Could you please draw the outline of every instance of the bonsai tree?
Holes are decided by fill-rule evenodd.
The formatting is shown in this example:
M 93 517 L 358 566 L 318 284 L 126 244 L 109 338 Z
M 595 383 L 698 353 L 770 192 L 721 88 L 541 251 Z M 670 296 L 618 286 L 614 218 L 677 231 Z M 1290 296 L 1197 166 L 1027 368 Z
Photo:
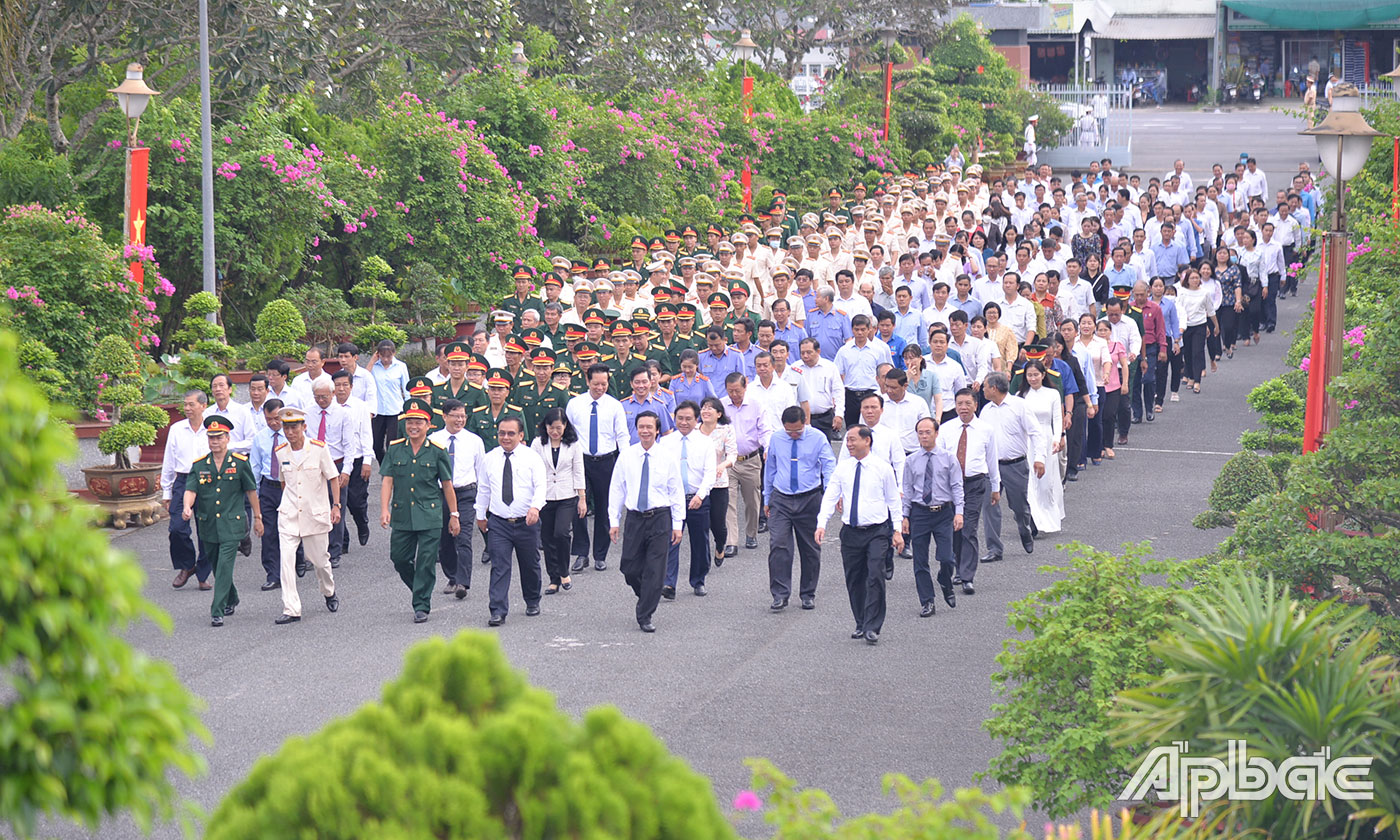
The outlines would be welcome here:
M 90 508 L 69 498 L 57 466 L 76 457 L 74 438 L 53 407 L 16 367 L 17 342 L 11 333 L 0 333 L 0 462 L 9 465 L 0 486 L 0 578 L 9 583 L 0 587 L 0 673 L 5 674 L 4 725 L 0 727 L 0 754 L 5 755 L 0 810 L 0 834 L 22 838 L 33 836 L 38 818 L 46 815 L 76 820 L 95 833 L 104 819 L 127 812 L 147 833 L 155 820 L 176 817 L 178 776 L 196 776 L 204 767 L 190 736 L 209 738 L 198 716 L 199 702 L 182 684 L 169 664 L 137 652 L 126 639 L 129 626 L 147 618 L 169 633 L 171 619 L 142 596 L 143 570 L 132 558 L 116 550 L 91 524 Z M 118 337 L 105 347 L 108 364 L 118 364 L 119 348 L 131 352 Z
M 532 838 L 730 839 L 736 836 L 719 807 L 709 781 L 672 754 L 645 726 L 630 720 L 613 707 L 593 708 L 580 723 L 557 708 L 550 694 L 530 686 L 522 674 L 510 668 L 494 636 L 466 630 L 452 639 L 433 638 L 417 644 L 408 651 L 402 677 L 384 688 L 381 699 L 309 736 L 290 738 L 276 754 L 260 760 L 244 781 L 232 790 L 210 818 L 207 840 L 285 836 L 292 827 L 312 827 L 320 840 L 373 837 Z
M 144 378 L 136 351 L 121 336 L 109 335 L 99 341 L 93 352 L 91 368 L 99 378 L 99 406 L 109 406 L 112 426 L 100 434 L 98 440 L 99 451 L 114 458 L 114 466 L 128 469 L 132 466 L 126 450 L 133 446 L 148 446 L 155 442 L 159 429 L 168 422 L 168 415 L 164 410 L 142 402 Z
M 58 354 L 54 350 L 37 340 L 26 338 L 19 342 L 18 353 L 19 367 L 51 402 L 61 401 L 69 381 L 68 377 L 59 366 Z
M 173 345 L 182 349 L 175 353 L 161 355 L 164 372 L 151 378 L 147 387 L 147 398 L 157 399 L 164 395 L 179 394 L 196 387 L 201 388 L 219 371 L 225 369 L 234 356 L 234 350 L 226 342 L 224 328 L 207 317 L 219 310 L 220 304 L 216 296 L 207 292 L 198 292 L 185 301 L 185 316 L 180 326 L 171 337 Z
M 286 357 L 298 358 L 306 351 L 303 342 L 307 332 L 306 323 L 295 305 L 286 300 L 272 300 L 265 306 L 255 322 L 254 331 L 265 358 Z
M 1258 412 L 1265 429 L 1244 431 L 1241 435 L 1240 444 L 1243 449 L 1270 452 L 1265 462 L 1280 480 L 1302 448 L 1303 417 L 1304 401 L 1284 377 L 1276 377 L 1260 384 L 1249 393 L 1247 401 L 1251 408 Z
M 395 341 L 396 345 L 401 346 L 407 341 L 407 334 L 396 326 L 379 322 L 381 306 L 387 307 L 400 302 L 400 295 L 389 288 L 381 278 L 392 274 L 392 270 L 386 261 L 375 254 L 363 260 L 361 269 L 364 278 L 350 289 L 350 294 L 368 302 L 368 307 L 354 311 L 355 320 L 369 320 L 367 324 L 356 332 L 353 340 L 359 347 L 372 348 L 385 338 Z

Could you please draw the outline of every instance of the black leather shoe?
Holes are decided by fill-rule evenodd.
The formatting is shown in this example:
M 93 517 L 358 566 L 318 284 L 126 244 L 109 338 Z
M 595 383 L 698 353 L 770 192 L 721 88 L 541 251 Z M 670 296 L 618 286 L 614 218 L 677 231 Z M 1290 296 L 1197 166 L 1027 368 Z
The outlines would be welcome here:
M 283 614 L 273 621 L 277 625 L 282 625 L 299 622 L 302 618 L 299 616 L 295 616 L 287 614 Z
M 891 581 L 894 575 L 894 571 L 893 567 L 887 567 L 884 571 L 884 576 L 886 581 Z
M 770 610 L 775 611 L 780 611 L 786 608 L 788 604 L 788 598 L 775 598 L 770 606 Z
M 1146 422 L 1153 422 L 1155 418 L 1155 413 L 1146 413 L 1144 418 Z
M 487 565 L 491 562 L 488 556 L 483 555 L 480 561 L 482 565 Z
M 1034 554 L 1034 545 L 1033 541 L 1028 540 L 1024 540 L 1022 543 L 1024 549 L 1027 554 Z
M 458 584 L 457 583 L 454 594 L 456 599 L 461 600 L 465 598 L 469 589 L 468 585 Z
M 269 591 L 282 588 L 281 587 L 280 581 L 267 581 L 259 588 L 263 591 Z
M 864 635 L 865 641 L 870 645 L 874 645 L 878 643 L 879 639 L 879 634 L 874 631 L 867 631 Z
M 648 622 L 639 623 L 639 629 L 645 633 L 653 633 L 657 631 L 654 625 L 651 621 L 646 621 Z
M 525 612 L 526 616 L 538 616 L 540 613 L 540 606 L 536 604 L 534 605 L 527 605 Z
M 347 556 L 350 552 L 350 545 L 348 541 L 341 547 L 342 556 Z
M 1131 420 L 1131 423 L 1137 425 L 1135 424 L 1140 424 L 1143 422 L 1142 418 L 1138 417 L 1140 418 L 1135 418 Z
M 423 611 L 415 611 L 413 621 L 415 623 L 425 623 L 428 619 L 428 613 Z
M 972 583 L 964 581 L 962 585 L 962 591 L 964 595 L 971 595 L 975 594 L 975 589 Z
M 506 616 L 493 614 L 488 621 L 488 625 L 494 627 L 503 624 Z
M 340 558 L 333 558 L 329 560 L 329 565 L 331 569 L 339 569 L 340 565 Z
M 693 587 L 693 591 L 694 595 L 699 597 L 703 597 L 707 595 L 707 591 L 704 585 L 703 584 Z
M 594 569 L 598 571 L 602 571 L 607 569 L 607 564 L 605 560 L 597 560 L 594 564 Z
M 333 594 L 325 599 L 326 606 L 329 612 L 337 612 L 340 604 L 338 596 Z
M 768 533 L 769 528 L 768 521 L 766 517 L 761 517 L 758 527 L 758 533 L 761 534 Z
M 305 562 L 298 562 L 296 565 L 296 573 L 299 578 L 304 576 L 310 568 L 309 564 Z
M 912 559 L 912 549 L 906 545 L 906 548 L 902 550 L 898 553 L 898 556 L 903 559 Z
M 676 589 L 672 586 L 663 586 L 661 593 L 662 597 L 668 600 L 675 600 L 676 596 Z
M 951 608 L 955 608 L 957 607 L 955 592 L 951 589 L 944 592 L 943 596 L 946 604 Z
M 749 550 L 757 549 L 758 545 L 758 542 L 756 538 L 746 538 L 745 543 L 745 548 Z
M 246 537 L 240 542 L 238 551 L 245 557 L 249 557 L 251 555 L 252 545 L 251 538 Z
M 360 546 L 366 546 L 369 540 L 369 531 L 367 526 L 358 528 L 357 540 Z
M 571 567 L 571 571 L 582 571 L 587 569 L 589 564 L 587 557 L 582 556 L 578 557 L 575 557 Z
M 864 638 L 865 634 L 863 630 L 858 628 L 851 633 L 850 638 L 855 639 L 860 639 Z
M 1066 475 L 1066 480 L 1070 482 L 1074 482 L 1078 481 L 1078 470 L 1068 471 Z
M 814 597 L 803 597 L 801 600 L 801 608 L 804 610 L 812 610 L 815 608 Z
M 224 626 L 224 618 L 221 616 L 215 616 L 211 618 L 211 627 L 220 627 Z
M 926 618 L 935 615 L 936 607 L 934 602 L 931 601 L 924 604 L 919 614 L 919 617 Z
M 736 545 L 727 546 L 724 550 L 723 556 L 726 560 L 737 556 L 738 549 Z
M 227 605 L 224 610 L 224 616 L 231 616 L 235 614 L 236 605 Z
M 990 555 L 980 558 L 980 562 L 983 563 L 999 562 L 1003 560 L 1003 555 L 999 554 L 993 554 L 995 555 Z

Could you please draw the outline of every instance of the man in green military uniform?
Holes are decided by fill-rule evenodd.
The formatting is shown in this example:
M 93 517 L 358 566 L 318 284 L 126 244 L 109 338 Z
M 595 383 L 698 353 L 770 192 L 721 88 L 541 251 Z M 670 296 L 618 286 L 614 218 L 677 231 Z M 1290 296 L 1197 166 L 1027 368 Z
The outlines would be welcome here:
M 548 410 L 556 407 L 563 408 L 569 397 L 567 386 L 563 387 L 556 386 L 552 381 L 557 356 L 554 352 L 544 347 L 534 350 L 531 360 L 531 367 L 534 377 L 532 384 L 519 390 L 517 394 L 517 402 L 521 406 L 527 429 L 533 431 L 537 429 L 539 421 Z
M 709 295 L 706 301 L 710 311 L 710 319 L 705 328 L 706 333 L 711 326 L 724 330 L 727 343 L 733 343 L 733 319 L 729 316 L 730 304 L 730 299 L 728 295 L 720 290 Z
M 488 372 L 486 383 L 489 404 L 473 409 L 468 416 L 467 429 L 481 438 L 487 451 L 498 446 L 497 427 L 501 419 L 508 417 L 517 417 L 523 424 L 525 420 L 521 406 L 507 402 L 513 386 L 506 369 L 495 368 Z M 532 429 L 526 428 L 525 435 L 527 442 Z
M 656 360 L 661 366 L 664 375 L 663 382 L 679 372 L 679 353 L 689 345 L 676 335 L 676 320 L 677 308 L 675 304 L 665 303 L 657 306 L 656 323 L 660 334 L 649 345 L 646 358 Z
M 528 382 L 531 377 L 524 361 L 527 352 L 527 348 L 522 338 L 516 334 L 512 334 L 504 344 L 507 376 L 513 389 L 522 381 Z
M 429 404 L 430 422 L 429 433 L 445 427 L 445 422 L 440 411 L 431 408 L 435 385 L 430 378 L 425 376 L 410 378 L 407 388 L 410 397 L 420 399 Z M 400 415 L 398 422 L 398 431 L 401 438 L 407 436 L 405 419 Z
M 609 393 L 620 401 L 632 392 L 627 380 L 627 373 L 638 361 L 633 355 L 632 328 L 631 322 L 621 319 L 613 324 L 611 331 L 613 342 L 612 353 L 604 352 L 598 360 L 610 368 Z
M 203 419 L 210 452 L 192 463 L 183 497 L 183 520 L 195 519 L 204 550 L 212 560 L 215 581 L 210 626 L 223 627 L 225 616 L 233 614 L 239 598 L 233 579 L 235 557 L 238 547 L 248 530 L 245 514 L 245 499 L 253 514 L 253 533 L 260 538 L 265 530 L 257 497 L 257 483 L 246 454 L 229 452 L 229 435 L 233 428 L 232 422 L 222 415 L 212 415 Z
M 697 307 L 693 304 L 688 302 L 683 302 L 677 306 L 676 315 L 677 336 L 679 341 L 684 342 L 686 347 L 693 349 L 707 347 L 705 340 L 696 330 Z M 697 288 L 699 284 L 699 278 L 697 278 Z
M 445 353 L 448 371 L 448 379 L 432 389 L 431 399 L 434 410 L 440 413 L 442 404 L 447 398 L 467 403 L 467 394 L 472 389 L 466 375 L 472 355 L 467 344 L 459 340 L 446 344 Z
M 600 350 L 595 344 L 585 341 L 578 344 L 573 352 L 576 364 L 572 372 L 570 389 L 574 394 L 582 393 L 587 390 L 586 372 L 591 365 L 599 361 L 600 357 Z
M 543 321 L 543 301 L 532 293 L 533 274 L 528 268 L 521 266 L 516 268 L 512 275 L 515 288 L 514 294 L 503 299 L 497 309 L 510 312 L 514 318 L 515 323 L 520 323 L 522 313 L 527 309 L 533 309 L 538 313 L 541 321 Z
M 485 356 L 480 354 L 473 354 L 467 364 L 467 372 L 468 388 L 463 397 L 458 399 L 466 406 L 468 413 L 474 408 L 480 405 L 485 405 L 488 401 L 484 385 L 486 373 L 490 366 Z
M 1045 369 L 1046 375 L 1044 385 L 1053 388 L 1063 397 L 1064 393 L 1064 385 L 1061 374 L 1047 357 L 1049 346 L 1043 343 L 1034 343 L 1023 346 L 1024 360 L 1017 363 L 1014 369 L 1010 387 L 1010 393 L 1019 394 L 1024 382 L 1024 374 L 1026 366 L 1030 361 L 1039 361 Z
M 460 533 L 460 519 L 456 506 L 452 461 L 445 448 L 427 440 L 432 415 L 432 407 L 425 399 L 411 398 L 405 402 L 401 417 L 407 436 L 389 443 L 381 466 L 381 527 L 391 528 L 390 557 L 396 570 L 413 595 L 414 623 L 424 623 L 428 617 L 443 522 L 443 506 L 449 511 L 448 531 L 454 537 Z

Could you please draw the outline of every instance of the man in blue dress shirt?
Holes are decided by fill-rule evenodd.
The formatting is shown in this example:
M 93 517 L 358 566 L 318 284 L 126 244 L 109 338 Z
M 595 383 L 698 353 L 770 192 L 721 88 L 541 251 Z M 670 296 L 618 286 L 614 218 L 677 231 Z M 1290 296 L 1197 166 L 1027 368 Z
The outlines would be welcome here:
M 1161 241 L 1152 244 L 1151 249 L 1153 253 L 1157 276 L 1164 277 L 1168 283 L 1175 282 L 1176 273 L 1180 266 L 1188 264 L 1190 260 L 1187 246 L 1175 238 L 1175 225 L 1169 221 L 1163 223 L 1161 229 Z
M 830 361 L 835 359 L 836 353 L 852 336 L 851 319 L 844 313 L 834 308 L 835 292 L 829 287 L 824 287 L 816 293 L 816 307 L 808 313 L 805 326 L 809 336 L 818 339 L 823 357 Z
M 650 372 L 645 365 L 638 365 L 632 369 L 629 375 L 632 393 L 621 402 L 625 414 L 631 442 L 636 444 L 639 440 L 636 425 L 637 416 L 646 410 L 658 414 L 659 431 L 658 436 L 664 435 L 674 428 L 672 416 L 665 402 L 658 396 L 650 393 L 651 377 Z
M 727 345 L 726 333 L 721 327 L 711 326 L 706 333 L 708 349 L 700 354 L 700 373 L 704 374 L 712 383 L 723 383 L 729 374 L 735 372 L 744 373 L 743 357 Z
M 770 542 L 769 569 L 773 611 L 786 608 L 790 597 L 794 536 L 797 542 L 800 560 L 799 595 L 803 609 L 814 609 L 814 599 L 820 571 L 820 548 L 814 540 L 823 489 L 829 481 L 836 464 L 829 441 L 823 433 L 806 424 L 801 406 L 790 406 L 781 414 L 783 429 L 773 433 L 768 444 L 768 455 L 763 482 L 764 510 L 769 522 Z

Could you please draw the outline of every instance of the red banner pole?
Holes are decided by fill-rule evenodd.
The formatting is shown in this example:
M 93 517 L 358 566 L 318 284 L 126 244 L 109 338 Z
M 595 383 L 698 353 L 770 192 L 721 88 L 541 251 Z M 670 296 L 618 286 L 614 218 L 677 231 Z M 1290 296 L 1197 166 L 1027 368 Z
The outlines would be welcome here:
M 746 75 L 742 80 L 743 117 L 746 125 L 752 123 L 753 113 L 753 102 L 754 78 Z M 751 160 L 747 155 L 744 160 L 744 169 L 742 176 L 743 205 L 746 212 L 752 212 L 752 203 L 753 193 Z
M 1325 357 L 1327 352 L 1325 343 L 1326 323 L 1326 296 L 1328 292 L 1328 272 L 1327 249 L 1323 248 L 1321 255 L 1317 292 L 1314 304 L 1314 323 L 1309 362 L 1307 396 L 1305 407 L 1305 425 L 1303 441 L 1304 452 L 1314 452 L 1320 447 L 1325 408 L 1328 365 Z
M 891 107 L 892 85 L 892 75 L 893 65 L 892 61 L 887 61 L 886 65 L 884 99 L 884 131 L 882 139 L 888 144 L 889 140 Z
M 133 245 L 146 245 L 146 238 L 149 147 L 132 148 L 128 147 L 126 159 L 126 172 L 125 243 Z M 130 262 L 131 277 L 139 293 L 144 293 L 144 263 L 137 258 Z M 133 314 L 138 341 L 141 334 L 141 329 Z
M 1400 221 L 1400 135 L 1393 139 L 1393 168 L 1392 191 L 1392 214 L 1394 220 Z

